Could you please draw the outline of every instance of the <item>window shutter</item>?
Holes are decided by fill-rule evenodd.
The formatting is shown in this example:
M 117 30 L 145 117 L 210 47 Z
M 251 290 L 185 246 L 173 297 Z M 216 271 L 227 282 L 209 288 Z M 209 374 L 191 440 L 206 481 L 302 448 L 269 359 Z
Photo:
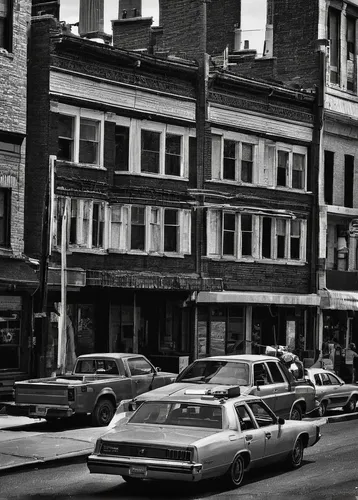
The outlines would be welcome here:
M 255 258 L 260 258 L 260 218 L 257 216 L 253 215 L 252 218 L 252 256 Z
M 269 186 L 273 186 L 273 180 L 275 176 L 275 170 L 276 164 L 275 160 L 276 154 L 276 146 L 272 143 L 266 143 L 265 146 L 264 162 L 263 177 L 263 184 Z
M 301 220 L 301 225 L 300 223 L 301 228 L 300 255 L 300 257 L 302 261 L 306 261 L 307 255 L 307 220 Z
M 212 135 L 212 179 L 221 179 L 222 175 L 222 136 L 218 135 Z
M 181 246 L 180 253 L 185 254 L 191 254 L 191 210 L 182 210 L 181 215 L 181 229 L 180 227 L 181 233 L 180 244 Z
M 220 225 L 221 219 L 221 210 L 208 210 L 207 215 L 207 256 L 217 256 L 221 255 L 220 245 L 221 237 L 220 239 L 221 223 Z
M 119 205 L 113 205 L 111 208 L 110 214 L 111 218 L 110 229 L 110 248 L 117 249 L 121 248 L 120 247 L 120 237 L 121 215 L 121 206 Z

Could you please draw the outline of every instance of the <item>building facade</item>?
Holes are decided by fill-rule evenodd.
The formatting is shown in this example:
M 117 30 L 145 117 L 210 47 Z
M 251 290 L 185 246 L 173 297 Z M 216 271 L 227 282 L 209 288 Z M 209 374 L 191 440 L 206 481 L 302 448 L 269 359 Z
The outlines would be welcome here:
M 27 30 L 30 19 L 31 0 L 0 0 L 0 7 L 0 190 L 0 396 L 10 393 L 15 380 L 28 377 L 32 370 L 32 295 L 36 289 L 38 281 L 35 272 L 30 266 L 24 256 L 24 199 L 25 177 L 26 123 L 27 50 Z

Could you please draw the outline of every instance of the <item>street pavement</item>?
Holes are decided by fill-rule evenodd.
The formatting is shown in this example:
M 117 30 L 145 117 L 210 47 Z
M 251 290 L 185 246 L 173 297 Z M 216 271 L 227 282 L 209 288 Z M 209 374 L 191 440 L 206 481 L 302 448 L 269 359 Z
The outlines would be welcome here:
M 25 417 L 15 417 L 0 413 L 0 474 L 26 467 L 37 467 L 45 463 L 50 464 L 59 461 L 72 460 L 78 457 L 86 458 L 94 449 L 94 445 L 98 437 L 106 432 L 106 427 L 78 427 L 66 429 L 66 424 L 60 423 L 55 429 L 42 419 L 32 419 Z M 347 414 L 336 412 L 320 419 L 304 419 L 308 420 L 314 420 L 321 425 L 330 424 L 340 421 L 358 419 L 358 412 Z

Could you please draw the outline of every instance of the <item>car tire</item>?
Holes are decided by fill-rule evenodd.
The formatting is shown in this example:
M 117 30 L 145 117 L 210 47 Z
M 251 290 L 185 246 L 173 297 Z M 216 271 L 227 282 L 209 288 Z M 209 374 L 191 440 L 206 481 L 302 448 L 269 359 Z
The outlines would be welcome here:
M 356 411 L 357 401 L 357 400 L 355 396 L 352 396 L 348 402 L 343 408 L 344 411 L 348 413 L 352 413 Z
M 115 409 L 114 405 L 110 399 L 106 398 L 101 398 L 97 403 L 93 411 L 91 416 L 92 424 L 95 426 L 107 426 L 112 419 L 114 415 Z
M 235 458 L 226 474 L 225 479 L 226 484 L 231 488 L 238 488 L 242 483 L 244 478 L 245 470 L 245 462 L 243 456 L 240 454 L 235 457 Z
M 292 420 L 302 420 L 302 411 L 300 406 L 298 405 L 296 405 L 292 408 L 289 419 Z
M 289 457 L 288 467 L 291 469 L 295 469 L 300 467 L 303 459 L 304 445 L 301 437 L 298 437 L 295 443 L 293 448 L 290 453 L 288 459 Z
M 327 402 L 323 402 L 325 401 L 321 402 L 319 406 L 316 411 L 316 415 L 319 417 L 324 417 L 326 415 L 327 409 Z

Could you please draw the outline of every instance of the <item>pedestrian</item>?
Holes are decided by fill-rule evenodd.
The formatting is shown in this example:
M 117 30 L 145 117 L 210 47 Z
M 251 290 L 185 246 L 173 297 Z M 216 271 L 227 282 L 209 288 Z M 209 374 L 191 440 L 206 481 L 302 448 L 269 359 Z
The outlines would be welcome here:
M 350 343 L 348 347 L 345 351 L 345 361 L 347 372 L 349 373 L 350 381 L 353 383 L 357 382 L 356 381 L 356 375 L 354 367 L 354 359 L 358 358 L 358 354 L 355 351 L 356 347 L 354 343 Z

